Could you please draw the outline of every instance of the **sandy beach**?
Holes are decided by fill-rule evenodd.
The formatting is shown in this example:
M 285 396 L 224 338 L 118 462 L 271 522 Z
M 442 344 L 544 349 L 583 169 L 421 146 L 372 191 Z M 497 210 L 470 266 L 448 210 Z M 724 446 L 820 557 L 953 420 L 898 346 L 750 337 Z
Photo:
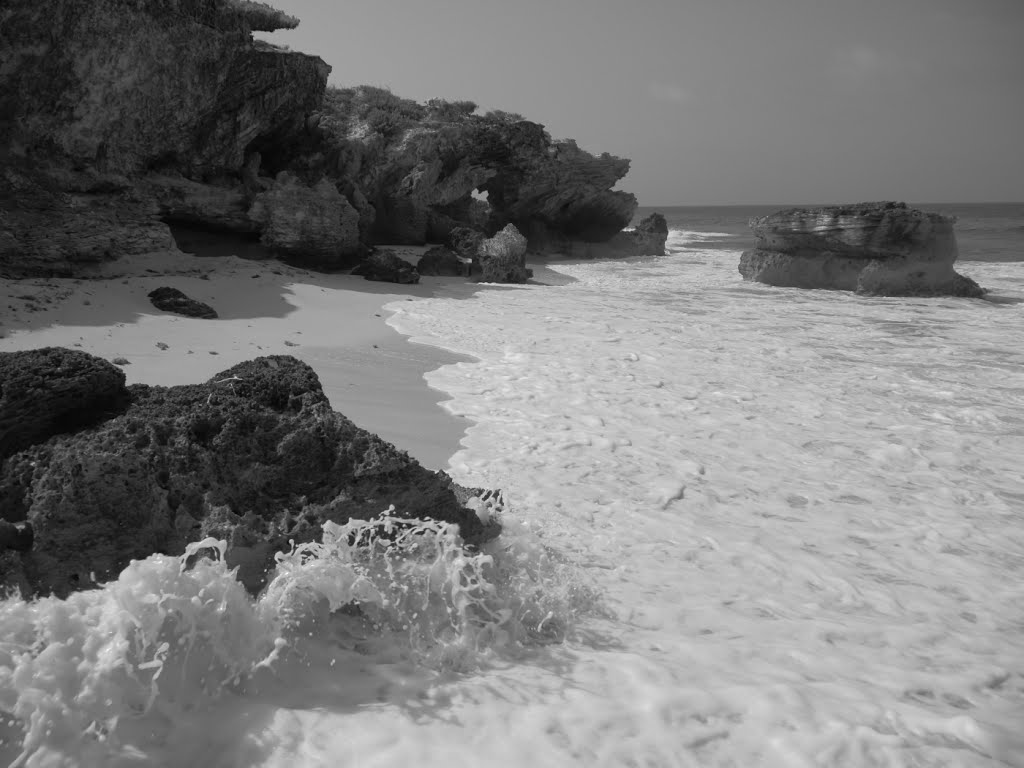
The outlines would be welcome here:
M 0 352 L 52 346 L 73 347 L 109 360 L 122 359 L 127 382 L 160 385 L 200 383 L 242 361 L 265 355 L 291 354 L 314 367 L 335 410 L 406 451 L 430 469 L 445 469 L 469 422 L 446 412 L 439 404 L 446 396 L 426 385 L 422 374 L 463 358 L 436 348 L 410 342 L 387 324 L 386 304 L 419 298 L 472 296 L 475 287 L 458 278 L 424 277 L 419 285 L 383 284 L 348 275 L 328 275 L 295 268 L 276 261 L 254 261 L 231 256 L 205 258 L 168 252 L 121 260 L 105 266 L 95 279 L 0 279 Z M 158 287 L 170 286 L 216 309 L 219 319 L 193 319 L 163 312 L 153 306 L 146 294 Z M 419 249 L 406 247 L 399 252 L 413 260 Z

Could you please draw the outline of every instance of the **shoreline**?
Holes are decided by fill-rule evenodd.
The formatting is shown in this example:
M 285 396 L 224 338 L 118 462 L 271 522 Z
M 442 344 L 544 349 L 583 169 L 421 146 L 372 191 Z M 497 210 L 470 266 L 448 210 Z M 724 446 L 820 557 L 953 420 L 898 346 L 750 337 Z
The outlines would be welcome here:
M 458 278 L 424 277 L 418 286 L 373 282 L 357 276 L 311 272 L 275 261 L 248 261 L 235 256 L 201 257 L 169 253 L 113 261 L 93 278 L 0 278 L 0 352 L 55 346 L 77 349 L 111 361 L 123 357 L 126 382 L 169 386 L 202 382 L 240 362 L 266 355 L 292 355 L 315 368 L 333 409 L 405 451 L 427 468 L 446 470 L 471 423 L 440 406 L 448 394 L 430 387 L 423 375 L 442 366 L 469 358 L 430 345 L 414 343 L 389 324 L 386 304 L 432 297 L 469 298 L 479 287 Z M 162 312 L 151 305 L 147 293 L 160 286 L 174 287 L 216 309 L 219 319 L 195 319 Z

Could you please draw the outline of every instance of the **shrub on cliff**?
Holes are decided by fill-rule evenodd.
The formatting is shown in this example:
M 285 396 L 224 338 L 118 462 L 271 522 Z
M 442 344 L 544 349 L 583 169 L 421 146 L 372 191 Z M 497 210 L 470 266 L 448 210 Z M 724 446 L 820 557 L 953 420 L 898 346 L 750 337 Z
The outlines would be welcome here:
M 428 110 L 428 117 L 440 121 L 457 121 L 467 116 L 471 115 L 477 110 L 478 106 L 475 102 L 466 100 L 464 101 L 448 101 L 441 99 L 432 99 L 426 102 L 426 106 Z

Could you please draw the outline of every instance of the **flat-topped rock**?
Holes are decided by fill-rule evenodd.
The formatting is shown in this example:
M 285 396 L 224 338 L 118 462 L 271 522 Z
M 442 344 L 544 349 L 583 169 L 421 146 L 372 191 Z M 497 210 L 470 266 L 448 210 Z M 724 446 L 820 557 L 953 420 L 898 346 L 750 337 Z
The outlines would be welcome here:
M 838 289 L 881 295 L 945 295 L 977 297 L 985 293 L 974 281 L 959 274 L 953 269 L 958 253 L 952 218 L 911 208 L 904 203 L 874 202 L 851 205 L 788 209 L 750 220 L 750 225 L 757 238 L 756 248 L 742 253 L 739 270 L 745 279 L 786 287 Z

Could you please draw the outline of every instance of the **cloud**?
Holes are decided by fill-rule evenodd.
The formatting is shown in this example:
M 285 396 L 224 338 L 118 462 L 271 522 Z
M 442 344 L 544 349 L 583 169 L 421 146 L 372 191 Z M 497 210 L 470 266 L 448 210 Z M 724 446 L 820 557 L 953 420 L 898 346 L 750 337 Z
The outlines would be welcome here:
M 647 88 L 648 95 L 658 101 L 675 104 L 682 104 L 690 101 L 691 96 L 690 92 L 678 85 L 654 82 L 649 84 Z

